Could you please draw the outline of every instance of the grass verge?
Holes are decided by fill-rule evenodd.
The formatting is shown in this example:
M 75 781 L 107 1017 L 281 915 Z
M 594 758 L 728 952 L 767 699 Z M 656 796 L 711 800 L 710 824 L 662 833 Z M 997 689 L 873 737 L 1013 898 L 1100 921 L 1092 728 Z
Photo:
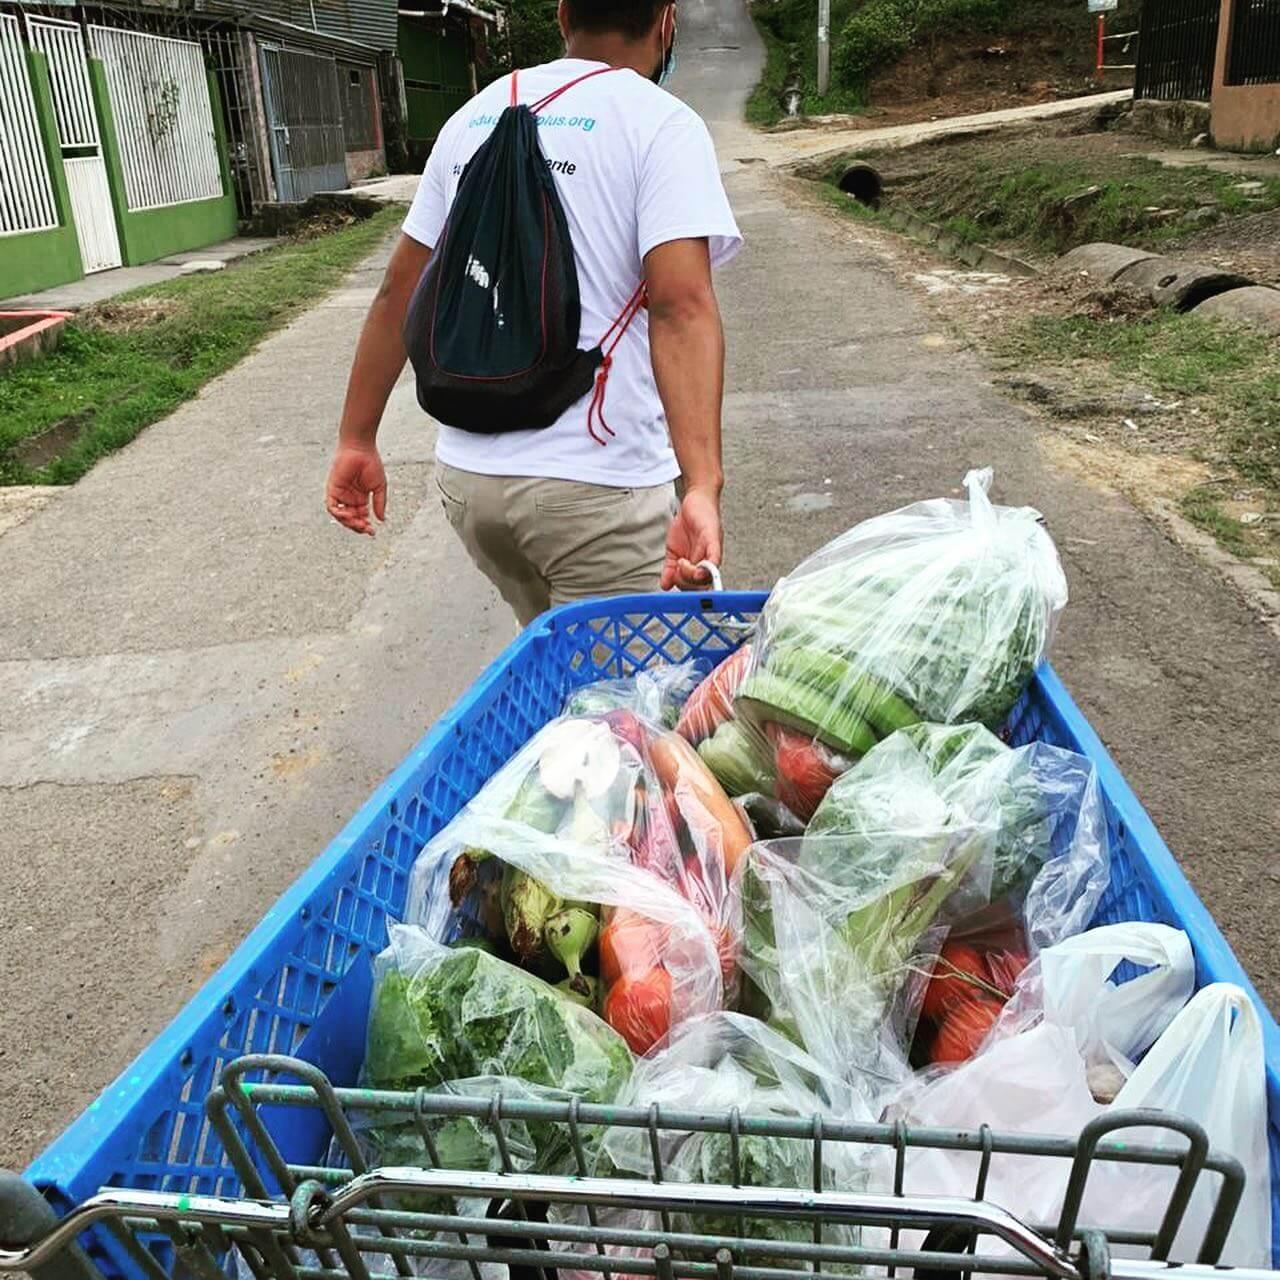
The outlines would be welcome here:
M 993 356 L 1012 368 L 1044 370 L 1061 383 L 1072 382 L 1105 399 L 1123 387 L 1139 387 L 1172 408 L 1169 428 L 1179 450 L 1228 473 L 1218 485 L 1195 485 L 1180 497 L 1181 512 L 1236 556 L 1260 559 L 1270 578 L 1280 587 L 1280 346 L 1271 336 L 1189 314 L 1154 309 L 1146 315 L 1119 320 L 1081 315 L 1027 315 L 987 344 Z
M 237 363 L 267 334 L 280 327 L 333 286 L 399 222 L 404 211 L 392 207 L 328 235 L 300 242 L 287 242 L 215 274 L 185 277 L 125 294 L 84 313 L 66 326 L 60 346 L 50 355 L 0 374 L 0 484 L 68 484 L 195 394 L 208 381 Z
M 1077 245 L 1097 241 L 1119 242 L 1154 250 L 1166 248 L 1191 231 L 1211 222 L 1280 207 L 1280 178 L 1260 177 L 1260 190 L 1241 192 L 1239 176 L 1200 167 L 1171 167 L 1141 155 L 1125 154 L 1121 139 L 1087 133 L 1081 136 L 1031 137 L 955 142 L 874 158 L 897 200 L 933 221 L 964 228 L 964 238 L 1010 247 L 1028 255 L 1057 255 Z M 837 161 L 822 176 L 834 182 L 843 166 Z

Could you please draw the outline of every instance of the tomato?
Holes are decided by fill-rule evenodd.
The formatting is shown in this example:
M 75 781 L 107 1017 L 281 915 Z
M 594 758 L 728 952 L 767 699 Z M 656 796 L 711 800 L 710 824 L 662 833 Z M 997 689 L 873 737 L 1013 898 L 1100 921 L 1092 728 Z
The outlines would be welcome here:
M 942 948 L 925 993 L 922 1012 L 925 1017 L 936 1022 L 944 1017 L 949 1007 L 958 1000 L 977 994 L 981 989 L 978 984 L 988 982 L 988 973 L 982 954 L 975 948 L 967 944 L 947 942 Z
M 999 951 L 989 951 L 985 957 L 986 966 L 992 984 L 1007 996 L 1012 996 L 1017 980 L 1028 964 L 1028 956 L 1023 952 L 1012 949 Z
M 765 727 L 767 736 L 773 745 L 777 775 L 777 797 L 802 821 L 809 821 L 837 777 L 850 767 L 851 763 L 807 735 L 770 722 Z
M 930 1061 L 936 1064 L 956 1064 L 965 1062 L 974 1056 L 1002 1011 L 1002 1003 L 991 996 L 976 994 L 971 996 L 966 995 L 949 1006 L 934 1038 L 929 1055 Z
M 672 986 L 670 975 L 663 968 L 654 968 L 639 974 L 621 977 L 610 988 L 603 1007 L 603 1019 L 622 1036 L 634 1053 L 644 1054 L 667 1035 L 670 1026 Z
M 635 912 L 620 908 L 615 910 L 599 934 L 598 947 L 601 980 L 609 987 L 623 977 L 643 974 L 659 965 L 664 934 L 661 926 L 648 918 Z

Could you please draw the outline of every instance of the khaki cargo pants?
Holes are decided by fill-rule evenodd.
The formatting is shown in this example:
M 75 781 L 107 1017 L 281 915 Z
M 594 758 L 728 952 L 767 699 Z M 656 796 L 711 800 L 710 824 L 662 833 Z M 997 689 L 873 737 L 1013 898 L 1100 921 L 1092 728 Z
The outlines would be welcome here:
M 473 560 L 515 612 L 523 627 L 551 606 L 585 598 L 658 590 L 668 528 L 677 510 L 676 489 L 672 483 L 652 487 L 618 488 L 543 478 L 489 476 L 462 471 L 437 462 L 436 481 L 445 514 Z

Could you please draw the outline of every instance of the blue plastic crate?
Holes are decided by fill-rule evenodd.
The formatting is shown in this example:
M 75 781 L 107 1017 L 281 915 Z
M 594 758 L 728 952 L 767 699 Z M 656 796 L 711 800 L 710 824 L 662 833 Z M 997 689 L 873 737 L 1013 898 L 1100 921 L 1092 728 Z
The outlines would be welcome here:
M 373 958 L 386 944 L 386 924 L 403 910 L 410 869 L 419 850 L 520 746 L 558 710 L 568 691 L 599 678 L 627 676 L 646 666 L 695 658 L 714 663 L 736 648 L 765 601 L 763 592 L 698 595 L 644 595 L 570 605 L 545 616 L 523 633 L 422 740 L 314 863 L 276 903 L 241 946 L 146 1050 L 29 1168 L 26 1174 L 62 1212 L 108 1184 L 175 1192 L 238 1195 L 242 1186 L 204 1120 L 203 1100 L 227 1062 L 246 1053 L 286 1053 L 314 1061 L 338 1084 L 354 1083 L 362 1054 Z M 1015 745 L 1038 739 L 1077 751 L 1095 762 L 1106 806 L 1112 856 L 1112 882 L 1096 916 L 1099 923 L 1128 919 L 1158 920 L 1186 929 L 1195 947 L 1198 985 L 1229 980 L 1249 990 L 1262 1018 L 1267 1049 L 1273 1184 L 1280 1190 L 1280 1030 L 1117 768 L 1051 668 L 1045 665 L 1011 716 L 1008 735 Z M 328 1142 L 313 1113 L 281 1113 L 278 1140 L 287 1158 L 315 1162 Z M 90 1245 L 107 1272 L 126 1275 L 137 1270 L 107 1237 Z

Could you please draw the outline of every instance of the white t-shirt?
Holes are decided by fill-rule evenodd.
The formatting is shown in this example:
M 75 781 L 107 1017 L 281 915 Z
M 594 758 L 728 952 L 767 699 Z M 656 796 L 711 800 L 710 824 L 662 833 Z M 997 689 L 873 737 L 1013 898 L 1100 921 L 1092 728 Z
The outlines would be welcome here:
M 581 301 L 580 348 L 598 345 L 641 282 L 644 256 L 657 245 L 679 239 L 707 237 L 713 266 L 728 261 L 741 246 L 741 237 L 723 189 L 713 145 L 704 123 L 690 107 L 633 71 L 626 68 L 595 76 L 571 88 L 539 114 L 539 141 L 564 206 L 574 246 Z M 642 309 L 614 350 L 603 414 L 615 434 L 603 448 L 588 433 L 588 394 L 549 428 L 487 436 L 441 425 L 436 453 L 442 463 L 473 473 L 554 478 L 623 487 L 655 485 L 673 480 L 679 474 L 650 362 L 647 313 Z M 427 247 L 435 247 L 465 167 L 511 100 L 509 76 L 488 86 L 445 124 L 431 153 L 402 230 Z M 605 64 L 567 58 L 518 72 L 519 101 L 531 104 L 553 90 Z

